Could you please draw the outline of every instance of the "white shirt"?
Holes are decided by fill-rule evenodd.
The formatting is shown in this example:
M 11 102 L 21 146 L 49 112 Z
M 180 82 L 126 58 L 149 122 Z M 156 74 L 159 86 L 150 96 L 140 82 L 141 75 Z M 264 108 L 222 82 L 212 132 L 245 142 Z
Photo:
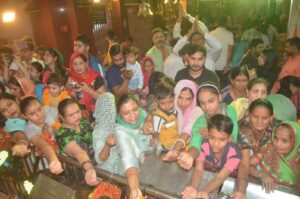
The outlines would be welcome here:
M 234 45 L 234 38 L 233 33 L 229 31 L 222 27 L 219 27 L 214 30 L 210 32 L 210 35 L 214 36 L 221 44 L 222 45 L 222 49 L 220 57 L 217 60 L 215 64 L 215 69 L 218 70 L 223 70 L 225 65 L 226 65 L 228 52 L 228 47 L 229 45 L 232 46 Z
M 206 55 L 205 66 L 208 69 L 212 71 L 215 71 L 215 63 L 217 59 L 218 59 L 220 55 L 222 50 L 222 46 L 220 42 L 212 36 L 205 32 L 204 37 L 206 44 L 205 46 L 207 51 Z M 185 44 L 189 43 L 188 37 L 186 36 L 185 36 L 178 40 L 178 41 L 174 47 L 173 50 L 174 53 L 178 55 L 180 53 L 178 53 Z
M 164 63 L 164 74 L 166 75 L 174 80 L 176 75 L 178 71 L 184 68 L 185 68 L 185 66 L 181 57 L 173 52 L 166 58 L 166 59 Z

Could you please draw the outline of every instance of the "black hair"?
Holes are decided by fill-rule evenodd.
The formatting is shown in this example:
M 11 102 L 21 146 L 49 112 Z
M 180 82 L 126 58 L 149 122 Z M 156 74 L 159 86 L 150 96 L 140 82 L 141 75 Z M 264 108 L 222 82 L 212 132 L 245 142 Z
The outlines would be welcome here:
M 107 37 L 111 40 L 116 40 L 116 35 L 114 31 L 112 30 L 107 30 L 107 34 L 106 32 Z
M 268 91 L 269 83 L 266 79 L 262 78 L 254 78 L 248 83 L 247 88 L 247 90 L 251 90 L 252 87 L 257 84 L 264 84 L 266 87 Z
M 200 93 L 200 92 L 204 91 L 208 91 L 214 94 L 219 96 L 220 92 L 219 87 L 213 82 L 203 82 L 203 83 L 199 85 L 197 92 L 197 105 L 200 106 L 200 103 L 198 97 Z
M 40 103 L 38 99 L 37 98 L 32 96 L 29 96 L 25 98 L 20 102 L 20 109 L 21 113 L 25 114 L 26 112 L 27 107 L 30 105 L 31 105 L 32 102 L 36 101 Z
M 62 79 L 58 77 L 54 74 L 51 74 L 47 80 L 47 85 L 51 84 L 55 84 L 59 86 L 63 86 L 65 84 L 65 80 Z
M 160 82 L 160 78 L 161 80 L 164 76 L 165 77 L 167 76 L 163 73 L 158 71 L 154 71 L 151 75 L 149 79 L 149 95 L 152 94 L 156 93 L 155 92 L 155 90 L 157 86 L 158 82 Z
M 278 92 L 276 93 L 281 94 L 289 98 L 291 98 L 292 94 L 291 90 L 290 89 L 290 85 L 292 85 L 296 87 L 300 88 L 300 78 L 299 78 L 295 76 L 287 76 L 283 78 L 280 81 L 280 88 Z
M 189 43 L 187 44 L 186 44 L 180 49 L 178 53 L 179 53 L 180 57 L 181 56 L 188 54 L 189 48 L 193 45 Z
M 182 18 L 181 26 L 181 30 L 180 34 L 183 36 L 187 34 L 190 29 L 191 29 L 193 25 L 188 19 L 184 17 L 185 18 Z
M 206 52 L 207 54 L 205 47 L 199 45 L 193 44 L 195 45 L 191 45 L 188 49 L 187 52 L 189 56 L 190 56 L 198 52 L 202 52 L 206 57 Z
M 199 32 L 196 32 L 192 33 L 190 37 L 190 42 L 195 35 L 200 35 L 203 39 L 204 41 L 204 36 Z
M 51 56 L 52 54 L 52 56 L 57 58 L 55 64 L 55 69 L 54 73 L 58 76 L 62 77 L 65 76 L 65 68 L 61 65 L 60 60 L 60 58 L 58 54 L 57 50 L 56 50 L 53 48 L 47 48 L 45 52 L 46 52 L 46 51 L 50 53 Z M 45 70 L 49 70 L 50 71 L 49 65 L 48 67 L 46 64 Z
M 3 82 L 0 81 L 0 87 L 1 93 L 5 93 L 6 90 L 4 85 Z
M 66 99 L 62 100 L 61 102 L 59 102 L 58 106 L 57 110 L 58 108 L 58 113 L 62 116 L 64 116 L 66 107 L 72 104 L 77 104 L 77 102 L 71 99 Z
M 249 42 L 249 46 L 248 44 L 249 48 L 253 48 L 260 44 L 263 44 L 265 42 L 261 39 L 253 39 Z
M 249 108 L 249 112 L 252 113 L 255 108 L 259 106 L 263 107 L 269 110 L 271 116 L 272 115 L 274 114 L 273 106 L 271 102 L 269 100 L 265 99 L 258 99 L 254 100 L 250 105 Z
M 119 99 L 117 103 L 117 111 L 119 114 L 122 105 L 126 103 L 130 100 L 133 100 L 139 107 L 139 104 L 137 100 L 133 95 L 127 93 L 123 95 L 119 98 Z
M 213 116 L 207 121 L 207 126 L 208 130 L 215 129 L 220 132 L 224 132 L 228 134 L 229 136 L 231 135 L 233 130 L 233 125 L 234 127 L 232 120 L 228 116 L 221 114 L 217 114 Z
M 124 49 L 124 54 L 126 55 L 130 55 L 128 54 L 133 53 L 135 55 L 137 55 L 139 51 L 138 52 L 138 48 L 134 47 L 128 47 Z
M 88 46 L 90 46 L 90 38 L 85 34 L 79 34 L 75 39 L 75 41 L 79 41 L 85 45 Z
M 123 50 L 121 46 L 119 44 L 116 44 L 112 45 L 109 51 L 110 56 L 112 57 L 121 53 L 123 54 Z
M 18 102 L 15 96 L 12 95 L 8 93 L 4 92 L 5 93 L 1 93 L 0 96 L 0 100 L 4 100 L 2 99 L 7 100 L 12 100 L 16 102 Z
M 184 87 L 180 92 L 185 91 L 190 91 L 190 94 L 191 92 L 193 99 L 195 97 L 192 89 L 188 87 Z
M 230 79 L 232 80 L 236 78 L 237 76 L 242 75 L 246 76 L 249 81 L 249 74 L 246 66 L 238 66 L 240 67 L 236 67 L 232 68 L 231 72 L 230 73 Z
M 162 79 L 161 79 L 155 90 L 154 95 L 154 96 L 156 100 L 160 100 L 164 99 L 169 96 L 175 96 L 174 90 L 175 84 L 175 82 L 170 79 L 171 78 L 166 77 Z
M 42 64 L 36 61 L 37 62 L 32 62 L 30 65 L 37 70 L 40 74 L 38 81 L 41 81 L 43 77 L 44 68 L 43 68 Z
M 299 50 L 297 51 L 300 51 L 300 38 L 298 37 L 293 37 L 291 38 L 286 40 L 286 42 L 290 44 L 290 45 L 295 47 Z
M 7 85 L 12 84 L 13 85 L 21 88 L 21 87 L 18 81 L 15 77 L 11 77 L 7 83 Z

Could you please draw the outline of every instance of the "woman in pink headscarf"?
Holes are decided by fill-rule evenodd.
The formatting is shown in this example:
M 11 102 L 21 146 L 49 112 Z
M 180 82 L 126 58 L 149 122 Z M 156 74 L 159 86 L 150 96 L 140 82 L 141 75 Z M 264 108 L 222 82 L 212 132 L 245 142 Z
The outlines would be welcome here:
M 164 158 L 164 160 L 171 161 L 177 159 L 180 150 L 184 149 L 186 145 L 187 145 L 192 134 L 192 128 L 195 120 L 203 114 L 203 112 L 199 106 L 197 106 L 196 98 L 197 94 L 197 85 L 193 81 L 189 80 L 180 80 L 176 85 L 174 89 L 175 97 L 175 107 L 178 113 L 178 120 L 179 128 L 178 130 L 181 134 L 180 138 L 176 142 L 173 150 L 169 151 Z

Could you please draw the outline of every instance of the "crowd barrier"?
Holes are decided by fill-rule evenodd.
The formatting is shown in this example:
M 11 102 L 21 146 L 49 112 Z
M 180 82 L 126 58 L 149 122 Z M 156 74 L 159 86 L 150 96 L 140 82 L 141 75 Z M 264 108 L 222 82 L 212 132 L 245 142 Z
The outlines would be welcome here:
M 146 155 L 144 161 L 141 165 L 140 174 L 141 181 L 140 185 L 142 192 L 146 195 L 148 199 L 167 199 L 180 198 L 180 194 L 184 188 L 190 181 L 193 170 L 187 171 L 180 168 L 176 162 L 163 162 L 160 158 L 153 155 Z M 3 171 L 0 167 L 0 192 L 4 193 L 7 195 L 12 194 L 15 198 L 26 199 L 32 197 L 28 195 L 24 186 L 24 181 L 27 180 L 34 182 L 39 174 L 47 171 L 47 162 L 45 158 L 41 157 L 37 157 L 31 154 L 23 158 L 19 158 L 19 162 L 20 166 L 16 166 L 10 171 L 2 175 Z M 64 156 L 58 154 L 58 158 L 62 163 L 64 171 L 61 175 L 54 175 L 47 173 L 47 177 L 63 184 L 73 190 L 81 193 L 74 198 L 87 198 L 88 193 L 93 189 L 84 184 L 84 174 L 80 164 L 72 158 Z M 117 186 L 122 189 L 122 198 L 125 198 L 126 192 L 128 192 L 127 180 L 124 177 L 110 173 L 100 168 L 95 168 L 98 177 Z M 265 197 L 270 195 L 263 194 L 260 184 L 259 186 L 249 182 L 248 194 L 247 192 L 248 198 L 283 198 L 279 196 L 288 196 L 286 198 L 300 198 L 293 195 L 286 195 L 283 192 L 277 191 L 270 197 Z M 231 193 L 234 186 L 234 178 L 228 178 L 220 189 L 210 194 L 210 199 L 217 199 L 219 191 Z M 199 190 L 203 188 L 215 175 L 213 172 L 205 171 L 200 185 L 199 186 Z M 42 180 L 50 190 L 51 180 L 44 179 Z M 60 198 L 65 199 L 60 196 L 56 197 L 53 193 L 53 198 Z M 59 189 L 53 191 L 60 195 Z

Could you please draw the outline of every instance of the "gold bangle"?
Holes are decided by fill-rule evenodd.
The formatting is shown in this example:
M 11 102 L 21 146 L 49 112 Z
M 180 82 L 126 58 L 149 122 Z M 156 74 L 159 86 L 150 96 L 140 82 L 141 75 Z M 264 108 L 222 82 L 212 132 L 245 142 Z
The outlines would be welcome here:
M 183 143 L 184 146 L 181 148 L 185 148 L 186 144 L 184 140 L 180 138 L 176 140 L 175 143 L 175 144 L 179 141 Z

